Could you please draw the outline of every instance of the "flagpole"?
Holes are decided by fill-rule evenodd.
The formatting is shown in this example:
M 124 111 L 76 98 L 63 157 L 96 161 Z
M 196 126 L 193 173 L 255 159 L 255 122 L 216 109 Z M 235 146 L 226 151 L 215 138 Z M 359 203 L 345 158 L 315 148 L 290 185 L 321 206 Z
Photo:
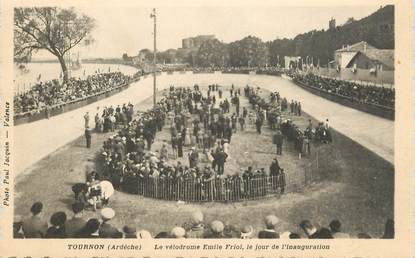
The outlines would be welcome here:
M 153 18 L 154 24 L 154 34 L 153 32 L 154 40 L 154 44 L 153 61 L 153 103 L 154 109 L 156 106 L 156 50 L 157 52 L 156 43 L 156 9 L 154 8 L 152 13 L 149 18 Z

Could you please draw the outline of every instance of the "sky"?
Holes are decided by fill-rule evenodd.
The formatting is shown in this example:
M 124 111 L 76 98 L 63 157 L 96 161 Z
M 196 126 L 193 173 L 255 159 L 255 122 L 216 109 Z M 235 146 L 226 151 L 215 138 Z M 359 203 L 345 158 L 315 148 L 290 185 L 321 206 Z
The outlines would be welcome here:
M 293 6 L 282 7 L 278 6 L 211 6 L 207 7 L 187 6 L 176 7 L 172 6 L 156 6 L 157 14 L 157 49 L 162 51 L 171 48 L 179 48 L 183 38 L 199 35 L 213 34 L 220 40 L 227 43 L 237 40 L 249 35 L 256 36 L 265 41 L 273 40 L 277 38 L 293 38 L 298 34 L 313 30 L 327 29 L 330 18 L 335 18 L 337 26 L 345 23 L 349 17 L 360 19 L 369 15 L 381 7 L 373 4 L 368 6 L 307 6 L 303 7 Z M 94 44 L 87 47 L 80 47 L 72 52 L 80 52 L 81 58 L 101 58 L 121 57 L 124 52 L 131 56 L 137 55 L 140 49 L 147 48 L 153 49 L 153 21 L 150 17 L 152 6 L 134 7 L 94 6 L 93 8 L 84 6 L 78 9 L 96 20 L 96 27 L 93 32 Z M 41 52 L 33 57 L 37 59 L 54 58 L 45 52 Z

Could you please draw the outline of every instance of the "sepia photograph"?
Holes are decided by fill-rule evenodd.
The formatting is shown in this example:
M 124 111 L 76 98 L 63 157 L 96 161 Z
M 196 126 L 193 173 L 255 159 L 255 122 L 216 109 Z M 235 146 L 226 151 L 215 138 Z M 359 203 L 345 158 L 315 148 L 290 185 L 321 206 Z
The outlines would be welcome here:
M 46 6 L 14 8 L 13 27 L 14 71 L 13 75 L 14 194 L 13 238 L 240 238 L 290 239 L 321 238 L 391 239 L 395 237 L 394 227 L 395 167 L 394 163 L 395 59 L 394 5 L 345 6 L 227 7 L 189 7 L 129 8 L 121 6 L 67 7 Z

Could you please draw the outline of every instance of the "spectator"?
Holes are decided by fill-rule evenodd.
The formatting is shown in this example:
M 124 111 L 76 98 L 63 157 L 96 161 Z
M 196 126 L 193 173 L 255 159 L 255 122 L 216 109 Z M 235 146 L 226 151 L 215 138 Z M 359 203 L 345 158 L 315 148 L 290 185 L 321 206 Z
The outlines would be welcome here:
M 35 202 L 32 206 L 30 210 L 32 214 L 32 216 L 27 219 L 23 221 L 22 229 L 26 238 L 41 238 L 45 236 L 48 228 L 48 225 L 46 221 L 41 217 L 41 213 L 43 209 L 43 204 L 40 202 Z
M 280 130 L 278 128 L 276 132 L 273 136 L 273 142 L 276 146 L 276 154 L 278 155 L 282 155 L 283 136 Z
M 326 228 L 322 228 L 319 230 L 317 230 L 317 228 L 313 226 L 309 220 L 303 220 L 300 224 L 300 229 L 301 227 L 309 239 L 329 239 L 333 238 L 333 237 L 330 231 Z
M 45 110 L 50 114 L 50 107 L 64 105 L 72 101 L 83 99 L 98 93 L 113 89 L 130 81 L 131 77 L 118 72 L 111 73 L 107 73 L 97 74 L 90 76 L 85 80 L 75 78 L 71 78 L 65 83 L 61 84 L 56 80 L 45 82 L 41 82 L 35 85 L 27 92 L 14 97 L 14 108 L 15 116 L 21 116 L 28 113 L 31 114 L 37 113 Z M 86 120 L 84 125 L 87 125 Z
M 227 155 L 223 150 L 222 148 L 219 148 L 217 153 L 214 156 L 214 161 L 217 166 L 217 168 L 218 174 L 222 175 L 224 172 L 224 165 L 226 161 L 227 157 Z
M 205 238 L 216 238 L 214 239 L 220 238 L 224 238 L 223 232 L 224 228 L 224 224 L 220 221 L 216 220 L 212 222 L 211 221 L 210 228 L 211 231 L 205 235 Z
M 92 133 L 90 128 L 88 127 L 90 126 L 86 126 L 85 132 L 86 146 L 88 148 L 92 147 L 91 146 L 91 143 Z
M 306 86 L 317 88 L 323 91 L 350 99 L 350 100 L 371 105 L 376 105 L 385 107 L 390 108 L 394 108 L 395 100 L 395 91 L 393 88 L 389 88 L 374 86 L 365 85 L 347 81 L 328 78 L 323 77 L 309 73 L 308 75 L 296 74 L 294 76 L 294 80 Z
M 85 124 L 84 126 L 85 128 L 89 128 L 89 123 L 90 119 L 89 112 L 86 112 L 84 116 L 84 120 Z
M 112 238 L 119 232 L 118 229 L 117 229 L 108 222 L 115 216 L 115 212 L 113 209 L 109 208 L 105 208 L 101 210 L 101 216 L 103 221 L 99 229 L 99 236 L 102 238 Z
M 187 231 L 187 235 L 186 233 L 187 238 L 203 238 L 204 234 L 205 234 L 205 230 L 203 222 L 204 218 L 203 213 L 199 211 L 197 211 L 192 214 L 192 223 L 191 228 Z
M 185 238 L 186 232 L 184 228 L 180 227 L 174 227 L 171 231 L 171 233 L 170 234 L 172 238 Z
M 192 147 L 190 153 L 188 154 L 189 162 L 189 166 L 190 168 L 194 168 L 198 165 L 199 159 L 199 155 L 196 150 L 195 147 Z
M 332 233 L 333 238 L 350 238 L 349 234 L 341 232 L 341 224 L 339 220 L 332 220 L 329 225 L 331 233 Z
M 279 234 L 275 231 L 275 228 L 279 221 L 279 220 L 276 216 L 272 215 L 268 215 L 265 219 L 265 221 L 266 229 L 262 231 L 259 232 L 258 237 L 258 238 L 263 239 L 277 239 L 279 238 Z
M 240 236 L 241 239 L 248 239 L 252 238 L 254 231 L 253 227 L 250 225 L 246 225 L 248 226 L 245 226 L 241 229 Z
M 74 214 L 73 217 L 65 222 L 65 228 L 66 234 L 68 238 L 73 238 L 78 235 L 81 230 L 85 227 L 86 223 L 86 222 L 82 217 L 84 208 L 84 204 L 81 202 L 77 202 L 73 204 L 72 205 L 72 210 Z
M 91 220 L 90 218 L 82 230 L 77 234 L 77 238 L 100 238 L 99 232 L 100 226 L 100 222 L 97 220 L 99 219 L 92 218 Z
M 137 238 L 136 229 L 134 226 L 129 226 L 127 225 L 123 227 L 124 237 L 125 238 Z
M 168 153 L 167 144 L 164 142 L 163 141 L 162 147 L 160 151 L 160 160 L 162 160 L 167 161 L 168 159 Z
M 51 217 L 50 222 L 52 226 L 48 228 L 45 238 L 66 238 L 65 225 L 65 224 L 67 217 L 65 213 L 66 212 L 55 212 Z

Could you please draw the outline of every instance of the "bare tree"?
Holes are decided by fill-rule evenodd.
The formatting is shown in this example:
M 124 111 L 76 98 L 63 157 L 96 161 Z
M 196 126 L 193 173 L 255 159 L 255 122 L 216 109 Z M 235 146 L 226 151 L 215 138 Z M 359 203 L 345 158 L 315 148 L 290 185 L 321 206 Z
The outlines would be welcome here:
M 64 57 L 67 52 L 75 46 L 82 42 L 87 45 L 93 42 L 91 32 L 95 26 L 94 19 L 83 14 L 76 12 L 74 8 L 64 9 L 53 7 L 43 7 L 39 8 L 15 8 L 14 13 L 14 58 L 15 62 L 29 61 L 33 52 L 40 50 L 46 50 L 57 57 L 62 69 L 64 82 L 68 80 L 68 71 Z

